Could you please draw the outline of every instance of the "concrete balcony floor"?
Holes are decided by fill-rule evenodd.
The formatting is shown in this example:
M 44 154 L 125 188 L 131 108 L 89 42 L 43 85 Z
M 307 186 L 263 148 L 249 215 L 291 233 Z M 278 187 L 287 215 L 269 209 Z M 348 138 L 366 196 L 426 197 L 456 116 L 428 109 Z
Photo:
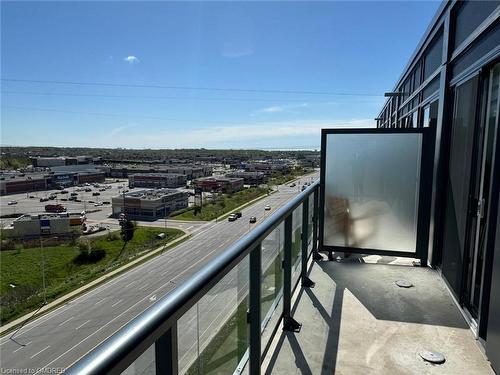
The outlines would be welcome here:
M 340 374 L 344 375 L 389 374 L 494 374 L 488 362 L 469 328 L 437 272 L 429 268 L 413 267 L 410 261 L 400 258 L 371 256 L 346 258 L 339 262 L 320 261 L 313 263 L 310 269 L 310 277 L 317 285 L 310 289 L 298 289 L 293 306 L 295 319 L 302 324 L 301 332 L 295 333 L 278 331 L 263 362 L 262 374 Z M 438 365 L 426 362 L 418 355 L 422 349 L 442 352 L 446 359 L 445 363 Z M 401 279 L 410 281 L 415 286 L 407 289 L 398 287 L 394 282 Z

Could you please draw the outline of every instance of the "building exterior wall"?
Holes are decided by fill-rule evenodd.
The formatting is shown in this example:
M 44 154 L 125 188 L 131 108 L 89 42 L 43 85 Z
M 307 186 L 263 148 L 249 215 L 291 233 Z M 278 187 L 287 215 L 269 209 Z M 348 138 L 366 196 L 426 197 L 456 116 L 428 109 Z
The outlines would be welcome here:
M 155 196 L 146 198 L 135 196 L 125 195 L 125 199 L 123 196 L 117 196 L 112 198 L 112 213 L 114 217 L 124 212 L 130 219 L 143 220 L 155 220 L 164 217 L 175 211 L 188 207 L 188 199 L 189 195 L 187 193 L 170 190 L 163 195 L 162 196 L 161 191 L 156 191 Z M 140 192 L 133 192 L 134 195 L 140 194 Z
M 43 215 L 31 216 L 25 215 L 14 221 L 12 235 L 18 237 L 40 236 L 41 234 L 48 235 L 66 234 L 70 232 L 70 222 L 68 217 L 62 217 L 55 215 Z
M 435 136 L 433 168 L 431 205 L 429 233 L 429 258 L 431 263 L 442 270 L 442 275 L 450 289 L 462 306 L 476 323 L 478 335 L 488 344 L 488 306 L 492 304 L 499 306 L 500 295 L 489 294 L 493 280 L 498 280 L 491 267 L 492 259 L 500 256 L 495 248 L 494 219 L 498 212 L 498 189 L 500 154 L 498 122 L 498 77 L 500 66 L 500 1 L 461 1 L 457 2 L 443 2 L 436 15 L 376 119 L 379 128 L 404 128 L 427 127 L 432 129 Z M 500 372 L 499 363 L 495 371 Z
M 46 190 L 48 187 L 48 178 L 35 178 L 33 179 L 7 179 L 0 181 L 0 195 L 22 193 L 42 190 Z
M 203 191 L 219 191 L 225 193 L 232 193 L 243 189 L 244 182 L 243 178 L 212 177 L 205 177 L 194 180 L 194 185 L 199 188 Z
M 234 172 L 226 174 L 226 177 L 233 178 L 241 178 L 244 180 L 244 184 L 256 186 L 264 183 L 267 179 L 266 175 L 264 173 L 260 172 Z
M 187 182 L 187 178 L 186 175 L 176 174 L 158 174 L 153 173 L 149 174 L 134 174 L 129 176 L 129 187 L 133 188 L 135 187 L 158 188 L 175 188 L 185 186 Z

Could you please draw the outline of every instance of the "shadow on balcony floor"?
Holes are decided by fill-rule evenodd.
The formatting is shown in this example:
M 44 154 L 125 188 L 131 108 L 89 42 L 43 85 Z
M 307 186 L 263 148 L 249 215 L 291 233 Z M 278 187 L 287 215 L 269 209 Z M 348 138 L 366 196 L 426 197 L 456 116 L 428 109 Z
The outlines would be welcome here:
M 364 374 L 489 374 L 493 372 L 437 272 L 429 268 L 408 266 L 394 258 L 347 259 L 341 262 L 320 261 L 312 265 L 309 276 L 317 283 L 314 289 L 300 289 L 294 305 L 294 318 L 303 324 L 301 333 L 278 332 L 263 364 L 263 374 L 343 374 L 347 375 Z M 439 351 L 445 355 L 446 363 L 439 365 L 433 365 L 422 360 L 418 354 L 422 349 Z M 415 286 L 408 289 L 398 287 L 394 282 L 401 279 L 408 280 Z

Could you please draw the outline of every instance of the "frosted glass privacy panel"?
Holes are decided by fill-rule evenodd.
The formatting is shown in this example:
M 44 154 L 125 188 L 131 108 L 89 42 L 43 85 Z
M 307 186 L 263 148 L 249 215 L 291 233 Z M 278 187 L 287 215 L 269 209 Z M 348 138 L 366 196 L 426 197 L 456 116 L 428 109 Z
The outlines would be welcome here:
M 419 188 L 422 134 L 411 133 L 391 134 L 328 134 L 326 139 L 325 170 L 324 245 L 368 249 L 416 252 L 416 247 Z

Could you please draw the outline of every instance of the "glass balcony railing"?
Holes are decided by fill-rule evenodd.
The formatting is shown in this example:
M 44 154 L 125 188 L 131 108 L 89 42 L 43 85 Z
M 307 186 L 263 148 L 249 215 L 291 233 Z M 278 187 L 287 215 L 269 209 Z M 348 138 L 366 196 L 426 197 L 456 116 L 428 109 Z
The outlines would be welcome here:
M 244 370 L 251 374 L 259 374 L 267 346 L 281 323 L 285 330 L 298 331 L 300 326 L 291 315 L 291 295 L 301 280 L 303 286 L 313 286 L 307 275 L 307 263 L 311 255 L 317 251 L 319 182 L 316 182 L 270 216 L 262 223 L 195 274 L 81 359 L 66 372 L 73 374 L 191 374 L 240 373 Z

